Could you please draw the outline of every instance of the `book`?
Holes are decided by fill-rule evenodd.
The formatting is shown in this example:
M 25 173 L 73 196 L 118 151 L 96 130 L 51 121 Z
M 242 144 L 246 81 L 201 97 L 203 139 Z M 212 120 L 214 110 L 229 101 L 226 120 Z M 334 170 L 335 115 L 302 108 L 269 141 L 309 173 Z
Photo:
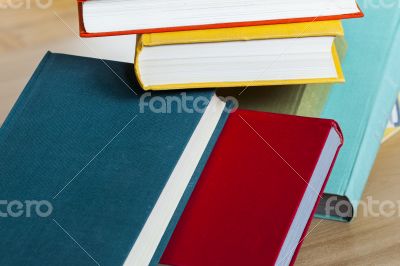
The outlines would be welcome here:
M 209 265 L 288 265 L 294 263 L 296 256 L 306 234 L 330 171 L 342 143 L 342 137 L 339 127 L 335 121 L 244 110 L 240 109 L 230 115 L 192 195 L 160 261 L 163 265 Z
M 78 4 L 80 27 L 80 33 L 82 37 L 90 37 L 114 35 L 163 32 L 233 27 L 277 24 L 299 22 L 310 22 L 328 20 L 337 20 L 349 18 L 362 17 L 363 15 L 355 0 L 346 1 L 340 0 L 325 1 L 321 0 L 305 0 L 300 2 L 295 0 L 282 0 L 278 2 L 270 0 L 256 0 L 246 1 L 242 0 L 218 1 L 185 0 L 185 1 L 172 0 L 160 1 L 154 0 L 150 2 L 145 0 L 134 1 L 126 0 L 78 0 Z
M 400 95 L 399 95 L 391 114 L 387 127 L 385 130 L 384 135 L 384 139 L 383 137 L 382 143 L 386 142 L 388 140 L 400 132 Z
M 400 78 L 398 74 L 400 53 L 398 48 L 400 44 L 400 9 L 389 9 L 380 6 L 366 10 L 364 19 L 343 21 L 349 51 L 343 63 L 343 70 L 347 77 L 345 85 L 333 85 L 321 117 L 334 119 L 341 125 L 346 142 L 336 164 L 326 188 L 324 198 L 317 211 L 317 217 L 345 222 L 350 221 L 356 216 L 358 206 L 383 137 L 384 132 L 397 96 Z M 362 5 L 368 4 L 366 0 L 358 2 Z
M 283 85 L 315 83 L 328 83 L 345 82 L 334 42 L 335 38 L 344 36 L 342 25 L 340 21 L 322 21 L 314 22 L 246 27 L 227 29 L 218 29 L 163 33 L 144 34 L 138 37 L 135 59 L 135 71 L 140 83 L 145 90 L 159 90 L 228 87 Z
M 268 112 L 294 115 L 310 117 L 320 117 L 329 95 L 332 84 L 302 84 L 300 85 L 272 86 L 265 87 L 237 88 L 227 88 L 217 89 L 217 94 L 228 99 L 228 97 L 236 100 L 239 107 L 244 109 Z M 343 60 L 347 51 L 347 45 L 344 38 L 336 38 L 335 45 L 337 48 L 339 59 Z
M 226 98 L 231 97 L 237 101 L 239 107 L 243 109 L 284 114 L 295 115 L 309 117 L 319 117 L 322 112 L 330 91 L 332 84 L 305 84 L 301 85 L 272 86 L 248 88 L 226 88 L 217 90 L 218 95 Z
M 185 112 L 175 105 L 182 95 L 177 93 L 164 93 L 144 94 L 134 77 L 131 64 L 58 54 L 48 53 L 43 59 L 0 130 L 0 159 L 2 199 L 18 206 L 18 212 L 9 213 L 11 217 L 2 219 L 1 234 L 5 244 L 0 247 L 0 265 L 86 265 L 96 263 L 100 265 L 156 265 L 199 176 L 228 115 L 225 109 L 226 104 L 217 98 L 213 89 L 186 93 Z M 43 208 L 37 216 L 35 208 L 25 209 L 25 200 L 42 202 Z M 174 106 L 161 104 L 170 102 L 172 96 Z M 8 214 L 2 209 L 2 217 Z

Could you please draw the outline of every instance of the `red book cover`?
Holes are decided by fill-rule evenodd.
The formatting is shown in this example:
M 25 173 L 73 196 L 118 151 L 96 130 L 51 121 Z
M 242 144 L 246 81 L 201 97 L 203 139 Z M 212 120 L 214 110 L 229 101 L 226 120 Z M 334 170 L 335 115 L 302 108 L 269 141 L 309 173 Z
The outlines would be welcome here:
M 275 265 L 279 256 L 286 257 L 284 253 L 280 254 L 286 238 L 300 208 L 300 204 L 312 183 L 315 201 L 309 208 L 299 240 L 291 251 L 287 252 L 290 257 L 287 263 L 293 264 L 305 236 L 339 150 L 343 143 L 343 138 L 340 130 L 335 121 L 242 110 L 239 110 L 231 114 L 199 180 L 167 247 L 160 262 L 161 264 L 178 266 L 249 265 Z M 321 180 L 319 189 L 315 182 L 318 172 Z M 321 164 L 325 164 L 326 171 L 319 171 Z M 331 140 L 336 138 L 336 144 Z
M 80 37 L 98 37 L 113 36 L 133 34 L 157 33 L 164 32 L 184 31 L 191 30 L 215 29 L 220 28 L 244 27 L 249 26 L 254 26 L 291 23 L 308 22 L 331 20 L 337 20 L 355 18 L 363 17 L 364 15 L 360 8 L 358 13 L 349 14 L 326 16 L 309 17 L 301 18 L 286 19 L 274 20 L 250 21 L 243 22 L 223 23 L 212 24 L 202 25 L 191 25 L 176 27 L 166 27 L 162 28 L 142 29 L 136 30 L 118 31 L 112 32 L 90 33 L 86 31 L 83 19 L 83 2 L 91 0 L 77 0 L 78 6 L 79 23 Z

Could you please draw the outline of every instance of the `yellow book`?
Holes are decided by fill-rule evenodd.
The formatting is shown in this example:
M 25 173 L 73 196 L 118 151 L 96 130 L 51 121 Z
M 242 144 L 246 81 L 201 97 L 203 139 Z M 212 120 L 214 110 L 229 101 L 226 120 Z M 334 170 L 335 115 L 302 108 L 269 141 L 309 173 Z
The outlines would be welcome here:
M 140 35 L 137 40 L 135 62 L 135 71 L 140 83 L 145 90 L 156 90 L 235 87 L 327 83 L 337 83 L 344 82 L 344 78 L 340 63 L 334 43 L 335 38 L 344 36 L 343 28 L 340 21 L 323 21 L 315 22 L 285 24 L 204 30 L 146 34 Z

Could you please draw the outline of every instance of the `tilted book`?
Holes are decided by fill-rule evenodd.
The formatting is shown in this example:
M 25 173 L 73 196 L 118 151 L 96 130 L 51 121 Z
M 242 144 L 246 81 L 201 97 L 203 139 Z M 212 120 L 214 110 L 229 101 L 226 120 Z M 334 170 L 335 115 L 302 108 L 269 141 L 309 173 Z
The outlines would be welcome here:
M 397 97 L 400 81 L 399 71 L 400 67 L 400 26 L 400 9 L 377 6 L 376 8 L 368 8 L 363 19 L 343 22 L 349 51 L 343 63 L 343 70 L 346 76 L 346 84 L 333 86 L 325 107 L 322 113 L 322 117 L 334 119 L 340 123 L 346 142 L 334 168 L 326 189 L 324 199 L 321 203 L 317 212 L 317 217 L 342 221 L 351 221 L 357 213 L 357 208 L 381 143 L 386 126 Z M 360 1 L 361 6 L 370 4 L 367 0 Z M 400 1 L 395 1 L 397 6 Z
M 277 1 L 269 0 L 149 0 L 78 0 L 80 31 L 81 37 L 90 37 L 129 34 L 180 31 L 205 29 L 264 25 L 331 20 L 336 20 L 359 17 L 363 16 L 355 0 L 283 0 Z
M 16 214 L 14 210 L 9 218 L 1 218 L 0 232 L 4 243 L 0 248 L 0 265 L 127 265 L 156 265 L 162 253 L 209 155 L 228 114 L 224 109 L 226 104 L 217 98 L 212 90 L 185 93 L 185 110 L 176 104 L 183 96 L 179 93 L 163 93 L 145 94 L 137 84 L 130 64 L 58 54 L 48 53 L 42 61 L 0 130 L 1 199 L 21 207 Z M 39 215 L 23 203 L 27 200 L 46 203 L 40 213 L 46 212 L 46 216 Z
M 221 265 L 286 265 L 293 264 L 307 231 L 338 152 L 342 144 L 342 135 L 336 122 L 329 120 L 309 118 L 252 111 L 239 110 L 231 114 L 222 132 L 168 245 L 160 262 L 166 265 L 214 266 Z
M 145 90 L 159 90 L 256 86 L 283 85 L 319 83 L 338 83 L 345 82 L 334 41 L 338 37 L 343 37 L 344 32 L 340 21 L 322 21 L 320 22 L 297 23 L 224 29 L 217 29 L 163 33 L 144 34 L 138 37 L 135 59 L 135 71 L 140 83 Z

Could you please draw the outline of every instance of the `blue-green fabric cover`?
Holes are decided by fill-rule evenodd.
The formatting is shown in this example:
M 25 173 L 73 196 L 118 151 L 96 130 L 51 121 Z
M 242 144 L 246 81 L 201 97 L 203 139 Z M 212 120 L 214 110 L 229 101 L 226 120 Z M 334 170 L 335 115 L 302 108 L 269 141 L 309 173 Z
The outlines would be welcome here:
M 134 77 L 133 65 L 129 64 L 59 54 L 47 53 L 0 130 L 0 188 L 2 200 L 49 200 L 55 209 L 48 218 L 37 217 L 0 218 L 0 233 L 2 240 L 0 247 L 0 265 L 97 265 L 122 265 L 128 254 L 201 117 L 202 113 L 179 113 L 176 106 L 170 114 L 151 113 L 148 108 L 141 114 L 139 108 L 139 99 L 143 93 Z M 156 264 L 164 249 L 227 117 L 225 112 L 180 203 L 151 263 Z M 213 90 L 187 92 L 188 97 L 205 97 L 209 100 L 214 94 Z M 179 92 L 152 92 L 153 97 L 177 96 Z M 67 183 L 68 187 L 55 197 Z M 137 94 L 133 93 L 126 85 L 130 86 Z M 187 102 L 190 109 L 193 102 Z M 5 205 L 1 209 L 5 213 Z

